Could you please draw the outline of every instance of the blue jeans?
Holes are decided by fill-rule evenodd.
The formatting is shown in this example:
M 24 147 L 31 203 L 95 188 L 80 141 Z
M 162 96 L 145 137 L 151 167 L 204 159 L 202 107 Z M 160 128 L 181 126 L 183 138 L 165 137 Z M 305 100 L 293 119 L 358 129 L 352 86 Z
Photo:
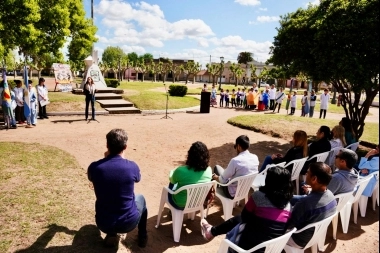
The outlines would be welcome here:
M 261 167 L 259 171 L 259 173 L 263 171 L 266 167 L 268 164 L 272 164 L 273 162 L 273 158 L 272 160 L 271 156 L 267 155 L 269 156 L 266 156 Z
M 310 106 L 309 111 L 309 117 L 312 118 L 314 113 L 314 106 Z
M 140 194 L 136 194 L 135 197 L 135 201 L 136 205 L 139 215 L 139 219 L 136 219 L 135 223 L 128 226 L 118 226 L 114 227 L 112 232 L 110 231 L 104 231 L 101 229 L 99 229 L 106 233 L 110 236 L 116 236 L 117 233 L 127 233 L 133 230 L 137 227 L 138 227 L 138 234 L 139 238 L 146 238 L 147 236 L 147 232 L 146 228 L 147 222 L 147 211 L 146 204 L 144 196 Z

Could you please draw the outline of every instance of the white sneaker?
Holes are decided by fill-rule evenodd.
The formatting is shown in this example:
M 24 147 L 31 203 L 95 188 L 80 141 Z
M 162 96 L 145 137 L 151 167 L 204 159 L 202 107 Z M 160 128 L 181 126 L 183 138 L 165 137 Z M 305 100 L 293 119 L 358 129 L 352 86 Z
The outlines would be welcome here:
M 208 241 L 211 241 L 214 237 L 211 233 L 212 224 L 211 226 L 207 221 L 208 220 L 202 219 L 201 222 L 201 230 L 203 238 Z

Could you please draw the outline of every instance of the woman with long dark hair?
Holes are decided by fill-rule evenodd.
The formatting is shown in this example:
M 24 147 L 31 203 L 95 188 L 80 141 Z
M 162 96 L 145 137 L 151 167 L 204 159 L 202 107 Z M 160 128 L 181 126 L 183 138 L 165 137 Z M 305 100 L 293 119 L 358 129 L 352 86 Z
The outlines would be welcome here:
M 97 90 L 93 80 L 92 77 L 88 77 L 86 82 L 84 86 L 85 102 L 86 102 L 85 113 L 85 118 L 87 121 L 88 117 L 88 113 L 89 107 L 90 101 L 91 103 L 92 116 L 91 120 L 95 120 L 95 105 L 94 107 L 95 101 L 95 94 Z
M 346 117 L 343 117 L 339 123 L 339 125 L 343 127 L 345 130 L 345 140 L 347 145 L 349 145 L 356 142 L 355 134 L 353 130 L 352 123 L 350 119 Z
M 169 179 L 170 181 L 169 188 L 174 191 L 180 187 L 192 184 L 203 183 L 210 182 L 212 177 L 212 170 L 209 166 L 210 155 L 206 145 L 203 143 L 198 141 L 193 143 L 188 151 L 187 158 L 185 165 L 179 167 L 171 171 Z M 168 199 L 170 204 L 177 209 L 182 210 L 185 206 L 187 199 L 187 191 L 182 191 L 175 195 L 168 193 Z
M 286 233 L 287 223 L 290 217 L 291 211 L 291 206 L 289 202 L 293 196 L 293 186 L 291 182 L 291 174 L 288 169 L 278 166 L 269 168 L 265 180 L 265 186 L 260 187 L 258 191 L 254 192 L 251 196 L 243 209 L 241 214 L 230 219 L 217 226 L 211 226 L 204 218 L 201 222 L 201 228 L 203 237 L 208 241 L 212 240 L 215 236 L 227 234 L 226 238 L 236 244 L 243 249 L 247 250 L 263 242 L 280 236 Z M 256 252 L 265 252 L 263 249 Z

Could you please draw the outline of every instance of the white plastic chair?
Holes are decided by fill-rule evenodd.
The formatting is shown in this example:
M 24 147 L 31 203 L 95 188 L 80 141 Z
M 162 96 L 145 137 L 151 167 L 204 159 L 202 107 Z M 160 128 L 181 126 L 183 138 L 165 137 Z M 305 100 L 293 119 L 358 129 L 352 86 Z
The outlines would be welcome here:
M 333 233 L 333 237 L 335 241 L 336 239 L 337 229 L 339 214 L 340 210 L 342 210 L 350 199 L 352 198 L 353 194 L 352 190 L 351 192 L 344 193 L 336 195 L 335 194 L 336 201 L 337 199 L 336 214 L 332 219 Z M 318 243 L 318 247 L 320 251 L 323 251 L 327 232 L 328 225 L 326 228 L 326 233 L 325 231 L 324 236 L 322 236 L 320 241 Z
M 377 202 L 378 207 L 379 205 L 379 178 L 377 178 L 376 186 L 375 187 L 372 194 L 372 203 L 373 209 L 375 212 L 376 202 Z
M 338 147 L 331 149 L 329 152 L 328 158 L 327 158 L 325 163 L 329 165 L 333 172 L 335 169 L 335 157 L 339 152 L 342 148 L 343 147 Z
M 357 149 L 359 145 L 359 142 L 354 142 L 356 143 L 353 143 L 347 146 L 346 149 L 350 149 L 355 152 Z
M 248 250 L 245 250 L 241 248 L 227 239 L 225 239 L 222 241 L 218 250 L 218 253 L 224 253 L 228 252 L 228 248 L 231 248 L 237 252 L 242 253 L 249 253 L 254 252 L 262 248 L 265 248 L 265 253 L 281 253 L 287 242 L 291 236 L 296 230 L 296 228 L 294 228 L 294 229 L 288 232 L 281 236 L 268 241 L 266 241 Z
M 305 163 L 308 158 L 309 157 L 305 157 L 305 158 L 294 160 L 285 165 L 285 168 L 292 165 L 293 164 L 292 174 L 291 179 L 291 181 L 296 180 L 296 192 L 298 196 L 299 194 L 299 176 L 302 169 Z
M 188 219 L 194 220 L 196 211 L 200 211 L 202 220 L 204 217 L 204 210 L 203 205 L 209 191 L 214 184 L 215 186 L 215 181 L 209 181 L 211 182 L 204 183 L 187 185 L 180 188 L 173 192 L 172 190 L 167 187 L 163 187 L 159 209 L 157 219 L 157 223 L 156 228 L 158 228 L 160 224 L 160 220 L 165 203 L 167 204 L 171 211 L 172 217 L 173 233 L 174 241 L 179 243 L 183 219 L 183 215 L 187 213 L 188 215 Z M 175 208 L 169 203 L 168 198 L 168 192 L 174 195 L 185 190 L 187 191 L 187 199 L 186 204 L 184 210 L 179 210 Z
M 272 167 L 279 166 L 283 167 L 285 166 L 285 162 L 277 164 L 268 164 L 264 170 L 262 172 L 258 173 L 253 182 L 251 187 L 254 191 L 258 191 L 260 186 L 264 186 L 265 185 L 265 181 L 267 172 L 268 169 Z
M 320 153 L 313 156 L 307 159 L 308 160 L 304 163 L 309 162 L 314 159 L 316 159 L 316 162 L 324 162 L 324 164 L 328 156 L 330 151 L 325 152 L 321 153 Z M 306 179 L 306 175 L 303 175 L 303 181 L 307 180 Z
M 359 199 L 359 206 L 360 212 L 362 217 L 365 217 L 366 213 L 367 206 L 368 200 L 368 198 L 369 197 L 361 195 Z M 379 172 L 377 171 L 367 176 L 371 176 L 371 175 L 376 178 L 376 185 L 373 190 L 372 196 L 373 206 L 374 211 L 375 209 L 375 205 L 376 199 L 377 197 L 373 195 L 379 194 L 377 189 L 379 184 Z
M 342 209 L 341 208 L 340 214 L 342 226 L 343 233 L 347 233 L 351 214 L 351 208 L 353 208 L 354 214 L 354 221 L 355 225 L 357 222 L 358 202 L 361 195 L 368 183 L 371 178 L 372 177 L 366 177 L 364 178 L 359 180 L 357 184 L 357 190 Z
M 311 252 L 313 253 L 317 253 L 318 249 L 318 243 L 320 239 L 320 237 L 324 236 L 328 226 L 333 218 L 337 213 L 334 213 L 333 215 L 321 221 L 309 224 L 300 230 L 298 230 L 293 234 L 297 234 L 302 232 L 310 228 L 314 227 L 314 233 L 312 237 L 308 243 L 303 249 L 295 248 L 289 245 L 286 245 L 284 249 L 286 253 L 301 253 L 305 251 L 305 249 L 312 247 L 311 248 Z
M 233 183 L 237 183 L 237 188 L 236 193 L 233 199 L 230 199 L 224 196 L 222 189 L 219 187 L 216 188 L 215 195 L 221 200 L 223 208 L 224 214 L 224 219 L 227 220 L 231 218 L 233 209 L 235 203 L 245 198 L 245 202 L 249 201 L 248 200 L 248 196 L 249 190 L 255 178 L 255 177 L 259 174 L 255 173 L 254 174 L 250 174 L 234 178 L 226 184 L 221 184 L 217 182 L 216 181 L 217 185 L 223 186 L 227 186 Z M 208 205 L 206 213 L 206 217 L 207 217 L 209 208 L 209 206 Z

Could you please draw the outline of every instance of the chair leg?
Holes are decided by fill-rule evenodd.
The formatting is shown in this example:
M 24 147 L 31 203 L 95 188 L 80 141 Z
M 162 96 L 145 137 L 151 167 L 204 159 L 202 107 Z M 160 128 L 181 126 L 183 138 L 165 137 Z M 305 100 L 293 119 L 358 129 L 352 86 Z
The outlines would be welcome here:
M 337 230 L 338 223 L 339 213 L 332 219 L 333 233 L 333 239 L 336 240 Z
M 367 196 L 363 196 L 363 194 L 359 199 L 359 205 L 361 217 L 365 217 L 366 213 L 366 210 L 368 201 L 368 197 Z
M 160 220 L 162 215 L 162 213 L 166 200 L 166 196 L 167 192 L 164 188 L 162 191 L 162 192 L 160 204 L 158 213 L 157 217 L 157 221 L 156 228 L 158 228 L 160 224 Z
M 207 208 L 205 213 L 204 216 L 205 220 L 207 218 L 209 210 L 209 206 L 211 205 L 207 205 Z
M 348 228 L 350 219 L 351 211 L 352 206 L 351 203 L 347 203 L 345 207 L 344 206 L 340 212 L 340 214 L 341 220 L 343 233 L 347 233 L 348 232 Z
M 233 208 L 234 202 L 230 201 L 224 201 L 226 202 L 222 202 L 223 209 L 224 213 L 224 217 L 225 221 L 226 221 L 232 217 Z
M 315 244 L 311 246 L 311 252 L 314 253 L 318 253 L 318 246 L 319 245 Z
M 357 224 L 357 220 L 358 212 L 359 203 L 358 202 L 354 202 L 356 203 L 353 203 L 353 211 L 354 219 L 354 223 Z
M 172 217 L 173 235 L 175 243 L 180 241 L 180 237 L 183 221 L 183 211 L 176 210 L 172 210 Z
M 195 218 L 195 216 L 196 212 L 194 212 L 186 214 L 188 215 L 188 219 L 194 220 Z
M 379 195 L 378 190 L 380 189 L 376 188 L 373 192 L 372 195 L 372 205 L 374 212 L 376 209 L 376 201 L 378 204 L 378 195 L 379 197 L 378 193 Z
M 321 237 L 319 241 L 318 242 L 318 250 L 322 252 L 324 252 L 326 236 L 327 236 L 327 228 L 326 226 L 326 230 L 322 235 L 321 233 Z

